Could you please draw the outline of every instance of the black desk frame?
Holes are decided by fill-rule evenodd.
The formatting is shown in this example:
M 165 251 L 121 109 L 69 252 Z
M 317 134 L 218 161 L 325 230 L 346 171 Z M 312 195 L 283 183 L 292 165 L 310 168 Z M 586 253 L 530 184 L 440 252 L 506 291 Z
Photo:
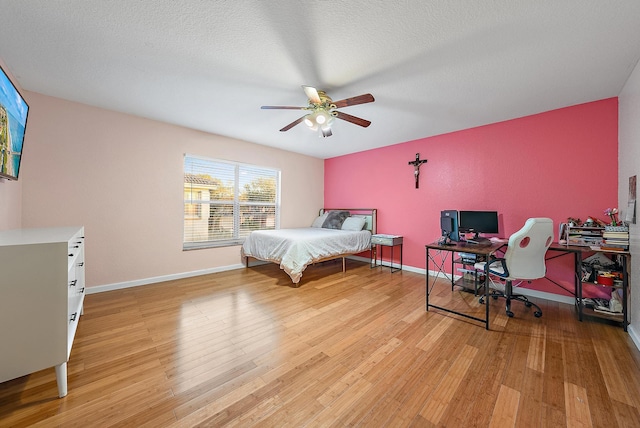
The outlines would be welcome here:
M 492 243 L 489 245 L 479 245 L 460 243 L 455 243 L 452 245 L 441 245 L 436 242 L 425 245 L 426 251 L 426 312 L 430 308 L 434 308 L 470 319 L 485 323 L 485 329 L 489 330 L 490 325 L 489 318 L 489 282 L 488 267 L 496 251 L 506 245 L 506 243 Z M 447 276 L 445 266 L 448 257 L 454 258 L 456 252 L 463 252 L 476 254 L 485 256 L 487 262 L 485 266 L 484 284 L 485 318 L 481 318 L 450 309 L 435 305 L 429 302 L 429 294 L 441 274 L 446 278 Z M 436 270 L 435 276 L 430 274 L 429 265 L 431 261 Z M 434 257 L 438 254 L 443 254 L 439 263 Z M 436 253 L 432 256 L 431 251 Z M 431 276 L 433 278 L 430 282 Z
M 469 245 L 462 243 L 456 243 L 452 245 L 440 245 L 436 242 L 426 245 L 426 311 L 433 308 L 485 323 L 485 329 L 489 330 L 489 275 L 486 269 L 497 252 L 506 247 L 507 243 L 493 243 L 489 246 Z M 429 295 L 431 290 L 441 275 L 447 279 L 446 267 L 448 257 L 452 257 L 452 266 L 455 252 L 465 252 L 486 256 L 484 289 L 485 311 L 485 319 L 476 317 L 447 308 L 442 307 L 429 303 Z M 553 242 L 547 251 L 557 252 L 555 255 L 547 255 L 546 260 L 551 260 L 565 255 L 574 254 L 574 291 L 569 290 L 554 280 L 545 276 L 545 278 L 574 296 L 575 305 L 579 321 L 583 320 L 582 286 L 581 273 L 583 253 L 591 253 L 600 252 L 610 255 L 622 255 L 623 283 L 623 316 L 622 325 L 626 333 L 628 325 L 628 307 L 629 275 L 628 271 L 630 254 L 628 251 L 620 252 L 615 251 L 594 250 L 589 247 L 565 245 Z M 431 262 L 435 269 L 435 276 L 430 274 L 429 266 Z M 439 262 L 433 257 L 437 254 L 443 254 Z M 605 317 L 598 317 L 614 322 L 620 321 Z M 454 273 L 452 267 L 451 280 Z M 434 251 L 434 256 L 429 252 Z

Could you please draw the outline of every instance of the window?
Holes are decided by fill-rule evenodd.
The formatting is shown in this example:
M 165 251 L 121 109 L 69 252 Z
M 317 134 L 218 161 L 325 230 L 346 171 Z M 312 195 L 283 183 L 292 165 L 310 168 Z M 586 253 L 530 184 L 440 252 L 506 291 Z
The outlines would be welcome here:
M 202 213 L 202 203 L 196 203 L 186 202 L 190 200 L 202 201 L 202 190 L 196 190 L 188 189 L 185 182 L 184 198 L 185 200 L 185 220 L 196 220 L 201 219 Z
M 184 155 L 184 234 L 183 249 L 190 249 L 241 244 L 246 236 L 253 230 L 266 229 L 275 229 L 279 227 L 280 202 L 280 170 L 232 162 L 202 158 L 190 155 Z

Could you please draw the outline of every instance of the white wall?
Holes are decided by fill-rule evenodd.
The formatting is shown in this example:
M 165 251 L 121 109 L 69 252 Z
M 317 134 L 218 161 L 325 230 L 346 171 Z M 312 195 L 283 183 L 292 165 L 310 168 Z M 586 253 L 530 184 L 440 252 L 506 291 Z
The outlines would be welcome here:
M 21 195 L 22 181 L 11 181 L 0 178 L 0 230 L 15 229 L 20 228 L 21 224 L 20 220 L 22 209 L 22 202 Z
M 186 153 L 282 169 L 281 227 L 299 227 L 311 224 L 323 202 L 323 160 L 276 149 L 54 98 L 27 91 L 25 95 L 31 107 L 21 175 L 22 191 L 22 228 L 85 225 L 86 238 L 87 283 L 89 287 L 133 282 L 238 265 L 241 263 L 239 246 L 187 251 L 182 250 L 183 226 L 183 154 Z
M 640 179 L 640 64 L 639 62 L 626 83 L 619 97 L 619 178 L 618 207 L 625 209 L 622 214 L 624 218 L 628 201 L 629 183 L 629 177 L 635 175 Z M 637 224 L 630 224 L 630 246 L 632 260 L 630 282 L 632 291 L 631 295 L 630 314 L 631 324 L 629 330 L 636 344 L 640 349 L 640 207 L 636 207 Z

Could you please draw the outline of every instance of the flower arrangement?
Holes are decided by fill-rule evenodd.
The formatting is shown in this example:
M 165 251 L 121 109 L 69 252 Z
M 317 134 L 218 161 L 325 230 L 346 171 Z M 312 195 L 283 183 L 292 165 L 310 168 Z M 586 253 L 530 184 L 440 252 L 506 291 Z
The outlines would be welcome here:
M 607 208 L 603 213 L 611 218 L 611 224 L 612 226 L 616 226 L 620 223 L 619 222 L 617 218 L 618 210 L 617 208 Z

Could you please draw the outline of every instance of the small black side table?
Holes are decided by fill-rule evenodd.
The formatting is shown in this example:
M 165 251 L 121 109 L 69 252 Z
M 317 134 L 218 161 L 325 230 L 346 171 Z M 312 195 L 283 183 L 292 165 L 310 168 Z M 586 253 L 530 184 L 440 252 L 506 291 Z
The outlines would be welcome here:
M 376 234 L 371 237 L 372 252 L 371 250 L 371 268 L 378 267 L 377 258 L 377 246 L 380 246 L 380 251 L 379 255 L 380 259 L 380 266 L 382 266 L 382 247 L 391 247 L 390 269 L 392 273 L 402 270 L 403 242 L 403 237 L 398 235 Z M 394 246 L 400 246 L 400 268 L 394 268 L 393 263 Z

